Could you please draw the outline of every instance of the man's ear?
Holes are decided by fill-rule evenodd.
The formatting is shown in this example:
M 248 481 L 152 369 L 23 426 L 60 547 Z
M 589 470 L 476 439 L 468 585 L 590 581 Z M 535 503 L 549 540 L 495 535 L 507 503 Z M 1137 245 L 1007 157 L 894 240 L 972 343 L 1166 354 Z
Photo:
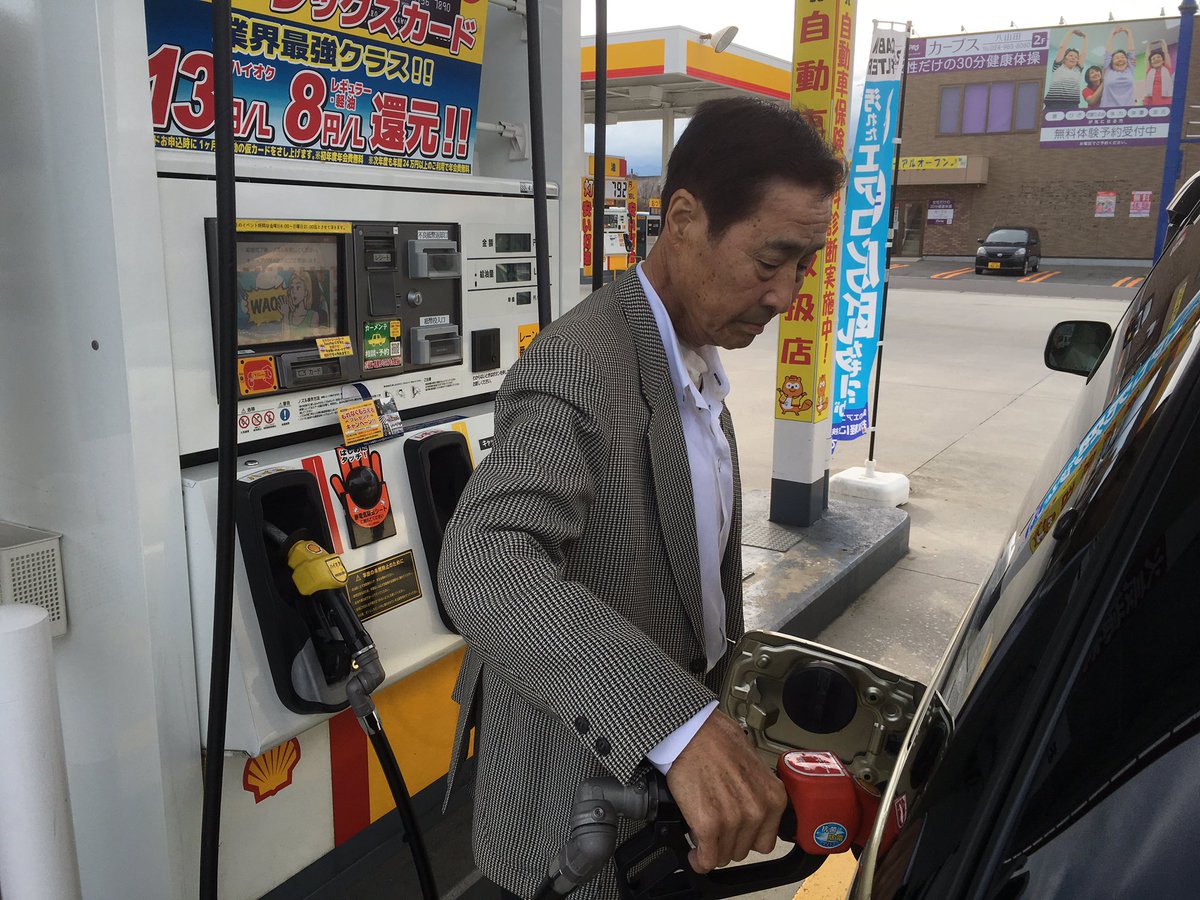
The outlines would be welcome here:
M 664 219 L 664 231 L 671 240 L 678 240 L 692 235 L 707 227 L 707 221 L 701 202 L 686 189 L 677 189 L 672 195 Z

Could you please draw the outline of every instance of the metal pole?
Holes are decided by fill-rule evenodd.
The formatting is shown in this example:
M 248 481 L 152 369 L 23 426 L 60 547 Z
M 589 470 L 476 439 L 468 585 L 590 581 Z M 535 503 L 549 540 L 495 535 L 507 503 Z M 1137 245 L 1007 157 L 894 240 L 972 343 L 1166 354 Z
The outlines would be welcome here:
M 596 0 L 596 32 L 595 41 L 596 57 L 595 74 L 593 180 L 593 219 L 592 228 L 593 260 L 592 289 L 597 290 L 603 286 L 606 258 L 604 254 L 604 231 L 606 148 L 607 42 L 607 0 Z
M 205 745 L 199 886 L 199 896 L 205 900 L 217 899 L 221 807 L 230 658 L 235 540 L 234 490 L 236 481 L 237 450 L 236 305 L 236 217 L 233 118 L 231 0 L 214 0 L 212 7 L 213 75 L 215 107 L 214 156 L 216 178 L 218 317 L 217 389 L 219 394 L 217 536 L 209 706 Z
M 539 327 L 545 327 L 550 323 L 552 316 L 551 300 L 545 152 L 540 34 L 540 12 L 537 0 L 527 0 L 527 43 L 532 164 L 537 272 L 536 278 L 538 302 Z
M 1181 14 L 1179 38 L 1176 57 L 1176 67 L 1173 77 L 1173 90 L 1170 121 L 1164 159 L 1164 171 L 1159 203 L 1159 210 L 1154 253 L 1155 260 L 1160 256 L 1164 248 L 1168 224 L 1167 217 L 1167 206 L 1174 194 L 1182 163 L 1182 132 L 1187 105 L 1186 100 L 1188 77 L 1195 15 L 1197 11 L 1197 0 L 1183 0 L 1178 8 Z
M 870 413 L 871 417 L 868 459 L 866 469 L 868 474 L 874 474 L 875 449 L 886 320 L 887 303 L 890 278 L 890 264 L 892 259 L 895 230 L 891 227 L 899 205 L 898 196 L 898 177 L 901 149 L 901 140 L 909 48 L 913 24 L 909 20 L 905 25 L 905 51 L 900 83 L 899 105 L 894 142 L 896 151 L 894 155 L 892 177 L 892 203 L 889 212 L 889 239 L 886 247 L 882 294 L 880 306 L 880 331 L 876 358 L 873 395 Z

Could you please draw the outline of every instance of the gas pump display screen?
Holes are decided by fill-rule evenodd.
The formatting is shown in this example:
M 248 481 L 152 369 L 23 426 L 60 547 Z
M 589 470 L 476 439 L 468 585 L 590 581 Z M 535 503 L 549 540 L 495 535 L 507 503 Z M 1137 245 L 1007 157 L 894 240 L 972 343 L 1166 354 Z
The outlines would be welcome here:
M 528 262 L 518 263 L 497 263 L 495 269 L 496 283 L 526 282 L 532 280 L 532 264 Z
M 497 253 L 527 253 L 532 251 L 532 235 L 528 233 L 496 233 L 495 238 L 495 249 Z
M 272 235 L 239 235 L 236 260 L 238 285 L 238 347 L 259 347 L 267 344 L 303 341 L 339 333 L 340 274 L 339 270 L 338 237 L 331 235 L 305 235 L 299 239 L 282 240 Z

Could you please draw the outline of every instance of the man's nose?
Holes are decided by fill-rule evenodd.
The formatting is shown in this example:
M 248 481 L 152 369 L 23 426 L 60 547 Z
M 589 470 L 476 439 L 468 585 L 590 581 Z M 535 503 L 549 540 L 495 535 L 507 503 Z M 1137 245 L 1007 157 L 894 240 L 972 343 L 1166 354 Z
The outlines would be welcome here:
M 791 306 L 797 295 L 802 282 L 797 281 L 793 276 L 780 274 L 768 285 L 768 289 L 763 298 L 763 305 L 768 307 L 777 315 L 786 312 Z

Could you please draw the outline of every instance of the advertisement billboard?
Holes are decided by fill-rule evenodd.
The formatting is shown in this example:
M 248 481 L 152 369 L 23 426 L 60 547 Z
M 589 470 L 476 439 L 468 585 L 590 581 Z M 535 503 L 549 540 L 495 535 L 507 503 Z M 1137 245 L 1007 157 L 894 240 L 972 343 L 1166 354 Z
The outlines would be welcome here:
M 1176 18 L 1057 27 L 1048 30 L 1049 49 L 1044 78 L 1044 100 L 1041 127 L 1042 147 L 1146 146 L 1165 143 L 1168 130 L 1179 22 Z
M 488 3 L 477 0 L 440 0 L 435 4 L 384 2 L 377 0 L 343 3 L 332 0 L 234 0 L 232 18 L 235 138 L 239 155 L 471 174 Z M 213 150 L 214 106 L 212 78 L 211 5 L 203 0 L 145 0 L 149 69 L 155 145 L 160 148 L 207 152 Z

